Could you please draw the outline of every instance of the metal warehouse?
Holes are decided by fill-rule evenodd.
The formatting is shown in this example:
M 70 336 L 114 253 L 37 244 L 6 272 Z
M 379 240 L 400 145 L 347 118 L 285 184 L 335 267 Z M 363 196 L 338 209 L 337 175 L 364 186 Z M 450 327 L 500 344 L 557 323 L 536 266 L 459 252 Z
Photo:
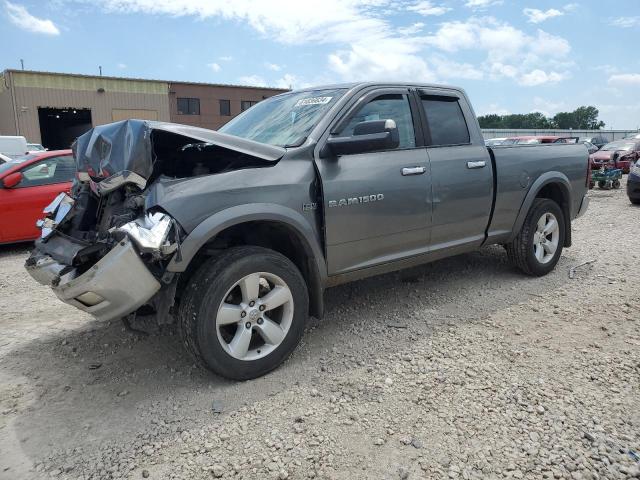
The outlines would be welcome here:
M 153 80 L 16 70 L 5 70 L 0 76 L 0 135 L 23 135 L 29 142 L 40 143 L 50 149 L 68 148 L 75 138 L 94 126 L 121 120 L 133 118 L 175 122 L 212 129 L 217 129 L 236 115 L 263 99 L 287 90 L 280 89 L 214 84 Z

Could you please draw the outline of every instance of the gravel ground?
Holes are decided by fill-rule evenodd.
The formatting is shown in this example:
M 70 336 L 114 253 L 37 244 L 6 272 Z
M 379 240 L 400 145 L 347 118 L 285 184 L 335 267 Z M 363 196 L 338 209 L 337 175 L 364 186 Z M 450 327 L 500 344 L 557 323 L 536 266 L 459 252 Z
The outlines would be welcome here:
M 282 367 L 262 379 L 241 383 L 227 382 L 192 365 L 172 329 L 145 336 L 126 331 L 120 322 L 100 323 L 56 300 L 52 292 L 33 283 L 22 268 L 28 247 L 0 247 L 0 479 L 58 478 L 63 479 L 208 479 L 212 478 L 279 479 L 535 478 L 606 479 L 640 477 L 640 264 L 637 246 L 640 230 L 640 209 L 630 205 L 623 191 L 593 191 L 588 215 L 575 222 L 574 247 L 565 251 L 556 271 L 543 278 L 527 278 L 508 265 L 503 248 L 494 247 L 395 274 L 386 275 L 331 289 L 326 293 L 327 315 L 322 321 L 311 320 L 302 345 Z

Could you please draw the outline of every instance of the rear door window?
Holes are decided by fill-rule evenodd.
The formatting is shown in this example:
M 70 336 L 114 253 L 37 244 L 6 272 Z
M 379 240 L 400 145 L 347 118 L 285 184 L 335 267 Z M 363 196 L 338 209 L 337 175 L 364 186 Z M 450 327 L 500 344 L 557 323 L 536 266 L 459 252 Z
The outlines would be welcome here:
M 468 128 L 458 98 L 445 96 L 422 96 L 421 99 L 425 113 L 431 137 L 431 146 L 457 145 L 470 144 L 470 137 Z

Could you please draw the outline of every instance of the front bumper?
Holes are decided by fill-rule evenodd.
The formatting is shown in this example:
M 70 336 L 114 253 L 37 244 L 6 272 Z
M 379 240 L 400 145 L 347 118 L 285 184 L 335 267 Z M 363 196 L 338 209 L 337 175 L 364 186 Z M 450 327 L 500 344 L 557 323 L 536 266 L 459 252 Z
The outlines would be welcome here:
M 588 208 L 590 200 L 586 193 L 583 197 L 579 210 L 576 216 L 576 218 L 583 216 L 586 212 Z
M 109 320 L 122 317 L 136 310 L 150 299 L 160 288 L 160 284 L 147 268 L 129 240 L 125 238 L 87 271 L 78 275 L 76 269 L 71 269 L 57 262 L 48 255 L 35 253 L 27 260 L 26 268 L 30 275 L 41 284 L 49 286 L 62 301 L 90 314 L 101 320 Z

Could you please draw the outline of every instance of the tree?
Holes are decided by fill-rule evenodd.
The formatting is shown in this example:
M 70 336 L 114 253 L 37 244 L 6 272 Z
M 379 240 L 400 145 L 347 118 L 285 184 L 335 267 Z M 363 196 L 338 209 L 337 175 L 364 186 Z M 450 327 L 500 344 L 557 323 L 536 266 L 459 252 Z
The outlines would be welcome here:
M 512 114 L 504 115 L 490 114 L 478 117 L 481 128 L 490 129 L 551 129 L 555 128 L 562 129 L 582 129 L 595 130 L 605 127 L 605 122 L 598 120 L 599 110 L 593 106 L 582 106 L 571 112 L 559 112 L 552 118 L 548 118 L 543 114 L 539 112 L 534 112 L 526 114 Z
M 571 112 L 560 112 L 553 117 L 552 121 L 556 128 L 567 129 L 587 129 L 591 130 L 603 128 L 605 126 L 604 122 L 598 120 L 599 110 L 593 106 L 582 106 Z
M 478 118 L 481 128 L 521 129 L 538 129 L 551 128 L 552 126 L 549 120 L 540 112 L 532 112 L 534 113 L 522 114 L 516 114 L 500 115 L 492 114 L 481 116 Z

